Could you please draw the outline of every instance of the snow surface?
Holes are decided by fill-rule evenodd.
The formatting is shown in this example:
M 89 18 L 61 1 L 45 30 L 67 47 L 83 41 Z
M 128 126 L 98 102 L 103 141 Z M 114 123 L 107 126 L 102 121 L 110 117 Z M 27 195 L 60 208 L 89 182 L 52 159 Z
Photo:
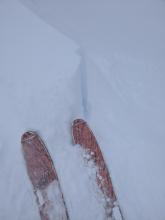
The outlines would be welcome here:
M 38 190 L 35 192 L 37 196 L 39 206 L 45 208 L 41 208 L 43 213 L 49 216 L 49 219 L 52 220 L 56 219 L 63 220 L 68 220 L 68 218 L 66 214 L 66 212 L 62 195 L 60 189 L 59 182 L 55 180 L 46 188 L 46 191 L 43 190 L 43 191 Z M 46 199 L 46 203 L 45 201 Z
M 0 219 L 7 220 L 11 219 L 18 220 L 35 220 L 39 219 L 38 211 L 21 152 L 20 138 L 23 132 L 30 129 L 38 131 L 44 140 L 51 154 L 56 167 L 71 220 L 103 220 L 104 212 L 101 199 L 94 183 L 91 170 L 87 167 L 82 158 L 82 153 L 78 146 L 73 146 L 70 128 L 73 119 L 80 117 L 87 119 L 97 138 L 110 171 L 119 202 L 126 220 L 165 220 L 165 178 L 164 174 L 165 162 L 165 70 L 165 2 L 157 0 L 123 1 L 110 1 L 102 0 L 80 1 L 71 0 L 67 3 L 62 0 L 20 0 L 0 0 L 0 25 L 1 29 L 0 42 L 0 102 L 0 197 Z M 60 34 L 56 28 L 68 35 Z

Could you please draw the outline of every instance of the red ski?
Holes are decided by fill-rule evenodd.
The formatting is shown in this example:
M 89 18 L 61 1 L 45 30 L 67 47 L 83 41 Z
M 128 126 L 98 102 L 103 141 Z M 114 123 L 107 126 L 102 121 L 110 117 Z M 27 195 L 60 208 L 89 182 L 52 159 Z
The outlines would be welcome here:
M 23 153 L 25 159 L 28 175 L 31 181 L 36 198 L 39 209 L 41 220 L 69 220 L 68 215 L 63 196 L 60 186 L 58 178 L 50 155 L 44 143 L 36 132 L 28 131 L 22 135 L 21 141 L 22 145 Z
M 119 206 L 117 204 L 117 200 L 113 187 L 109 172 L 105 162 L 101 151 L 99 146 L 93 133 L 90 129 L 87 123 L 82 119 L 75 119 L 73 123 L 72 128 L 72 132 L 74 143 L 75 144 L 79 144 L 85 150 L 88 155 L 89 153 L 89 158 L 93 161 L 97 169 L 96 170 L 96 179 L 97 183 L 105 198 L 106 204 L 106 211 L 107 219 L 111 219 L 116 220 L 120 219 L 122 220 L 124 219 Z

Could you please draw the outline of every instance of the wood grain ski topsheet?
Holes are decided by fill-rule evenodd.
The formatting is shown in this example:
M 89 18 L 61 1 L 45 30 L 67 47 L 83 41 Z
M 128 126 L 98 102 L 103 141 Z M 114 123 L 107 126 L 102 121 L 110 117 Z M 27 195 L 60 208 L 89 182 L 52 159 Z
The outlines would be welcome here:
M 116 195 L 115 194 L 110 176 L 108 169 L 105 162 L 101 151 L 99 146 L 93 133 L 86 122 L 82 119 L 77 119 L 73 121 L 72 127 L 72 131 L 73 139 L 75 144 L 78 144 L 83 147 L 90 156 L 91 160 L 93 161 L 96 166 L 97 170 L 96 175 L 96 180 L 100 189 L 105 197 L 106 199 L 106 206 L 108 219 L 119 219 L 112 216 L 114 215 L 113 210 L 117 203 Z M 124 219 L 121 212 L 120 208 L 118 205 L 120 219 Z
M 27 171 L 33 187 L 39 209 L 41 220 L 68 220 L 68 215 L 63 196 L 60 186 L 56 171 L 54 167 L 53 162 L 47 149 L 44 143 L 36 132 L 28 131 L 22 135 L 21 141 L 22 145 L 23 153 L 25 159 Z
M 109 172 L 106 165 L 99 146 L 94 135 L 90 129 L 85 121 L 81 119 L 78 119 L 73 122 L 73 135 L 75 143 L 75 144 L 79 144 L 84 147 L 87 151 L 90 151 L 90 154 L 96 165 L 98 169 L 98 175 L 99 175 L 103 178 L 98 178 L 98 184 L 99 184 L 101 189 L 106 196 L 114 201 L 116 200 L 116 196 L 115 195 L 110 177 Z
M 34 189 L 43 189 L 47 187 L 53 180 L 57 179 L 57 177 L 51 158 L 43 142 L 40 137 L 36 133 L 32 132 L 26 132 L 22 137 L 21 141 L 25 160 L 27 165 L 27 169 L 29 177 L 33 185 Z

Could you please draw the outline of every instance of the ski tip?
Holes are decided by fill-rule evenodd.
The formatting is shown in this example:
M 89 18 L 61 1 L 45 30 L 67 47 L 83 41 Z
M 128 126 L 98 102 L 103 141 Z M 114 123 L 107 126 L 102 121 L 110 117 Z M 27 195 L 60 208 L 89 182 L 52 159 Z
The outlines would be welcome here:
M 26 163 L 27 171 L 30 179 L 35 190 L 37 189 L 41 190 L 46 188 L 49 184 L 55 180 L 58 180 L 56 172 L 53 163 L 52 159 L 44 143 L 36 131 L 27 131 L 22 135 L 21 140 L 24 158 Z
M 82 124 L 86 124 L 86 121 L 82 119 L 75 119 L 73 122 L 73 126 L 79 125 Z
M 72 131 L 73 143 L 76 144 L 81 144 L 81 133 L 82 129 L 86 124 L 86 123 L 83 119 L 77 118 L 79 119 L 75 119 L 72 124 Z
M 21 138 L 21 143 L 25 142 L 29 140 L 31 140 L 38 135 L 36 132 L 32 131 L 28 131 L 24 133 Z

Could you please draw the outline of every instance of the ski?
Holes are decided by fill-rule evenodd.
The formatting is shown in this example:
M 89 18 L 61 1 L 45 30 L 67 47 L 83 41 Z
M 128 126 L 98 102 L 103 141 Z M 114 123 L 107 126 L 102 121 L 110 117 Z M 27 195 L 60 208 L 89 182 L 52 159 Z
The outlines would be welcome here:
M 28 131 L 22 135 L 21 141 L 23 153 L 26 165 L 28 175 L 33 187 L 33 189 L 38 207 L 41 220 L 69 220 L 68 214 L 63 195 L 61 189 L 57 174 L 50 155 L 44 143 L 40 137 L 37 133 L 32 131 Z
M 95 137 L 88 125 L 87 122 L 82 119 L 77 119 L 73 121 L 72 128 L 72 133 L 74 144 L 78 144 L 79 145 L 84 149 L 86 154 L 88 154 L 88 158 L 93 161 L 97 169 L 96 170 L 96 181 L 99 187 L 99 188 L 103 195 L 105 199 L 105 203 L 106 219 L 115 220 L 124 220 L 120 207 L 119 207 L 110 176 L 109 172 L 103 157 L 102 153 Z

